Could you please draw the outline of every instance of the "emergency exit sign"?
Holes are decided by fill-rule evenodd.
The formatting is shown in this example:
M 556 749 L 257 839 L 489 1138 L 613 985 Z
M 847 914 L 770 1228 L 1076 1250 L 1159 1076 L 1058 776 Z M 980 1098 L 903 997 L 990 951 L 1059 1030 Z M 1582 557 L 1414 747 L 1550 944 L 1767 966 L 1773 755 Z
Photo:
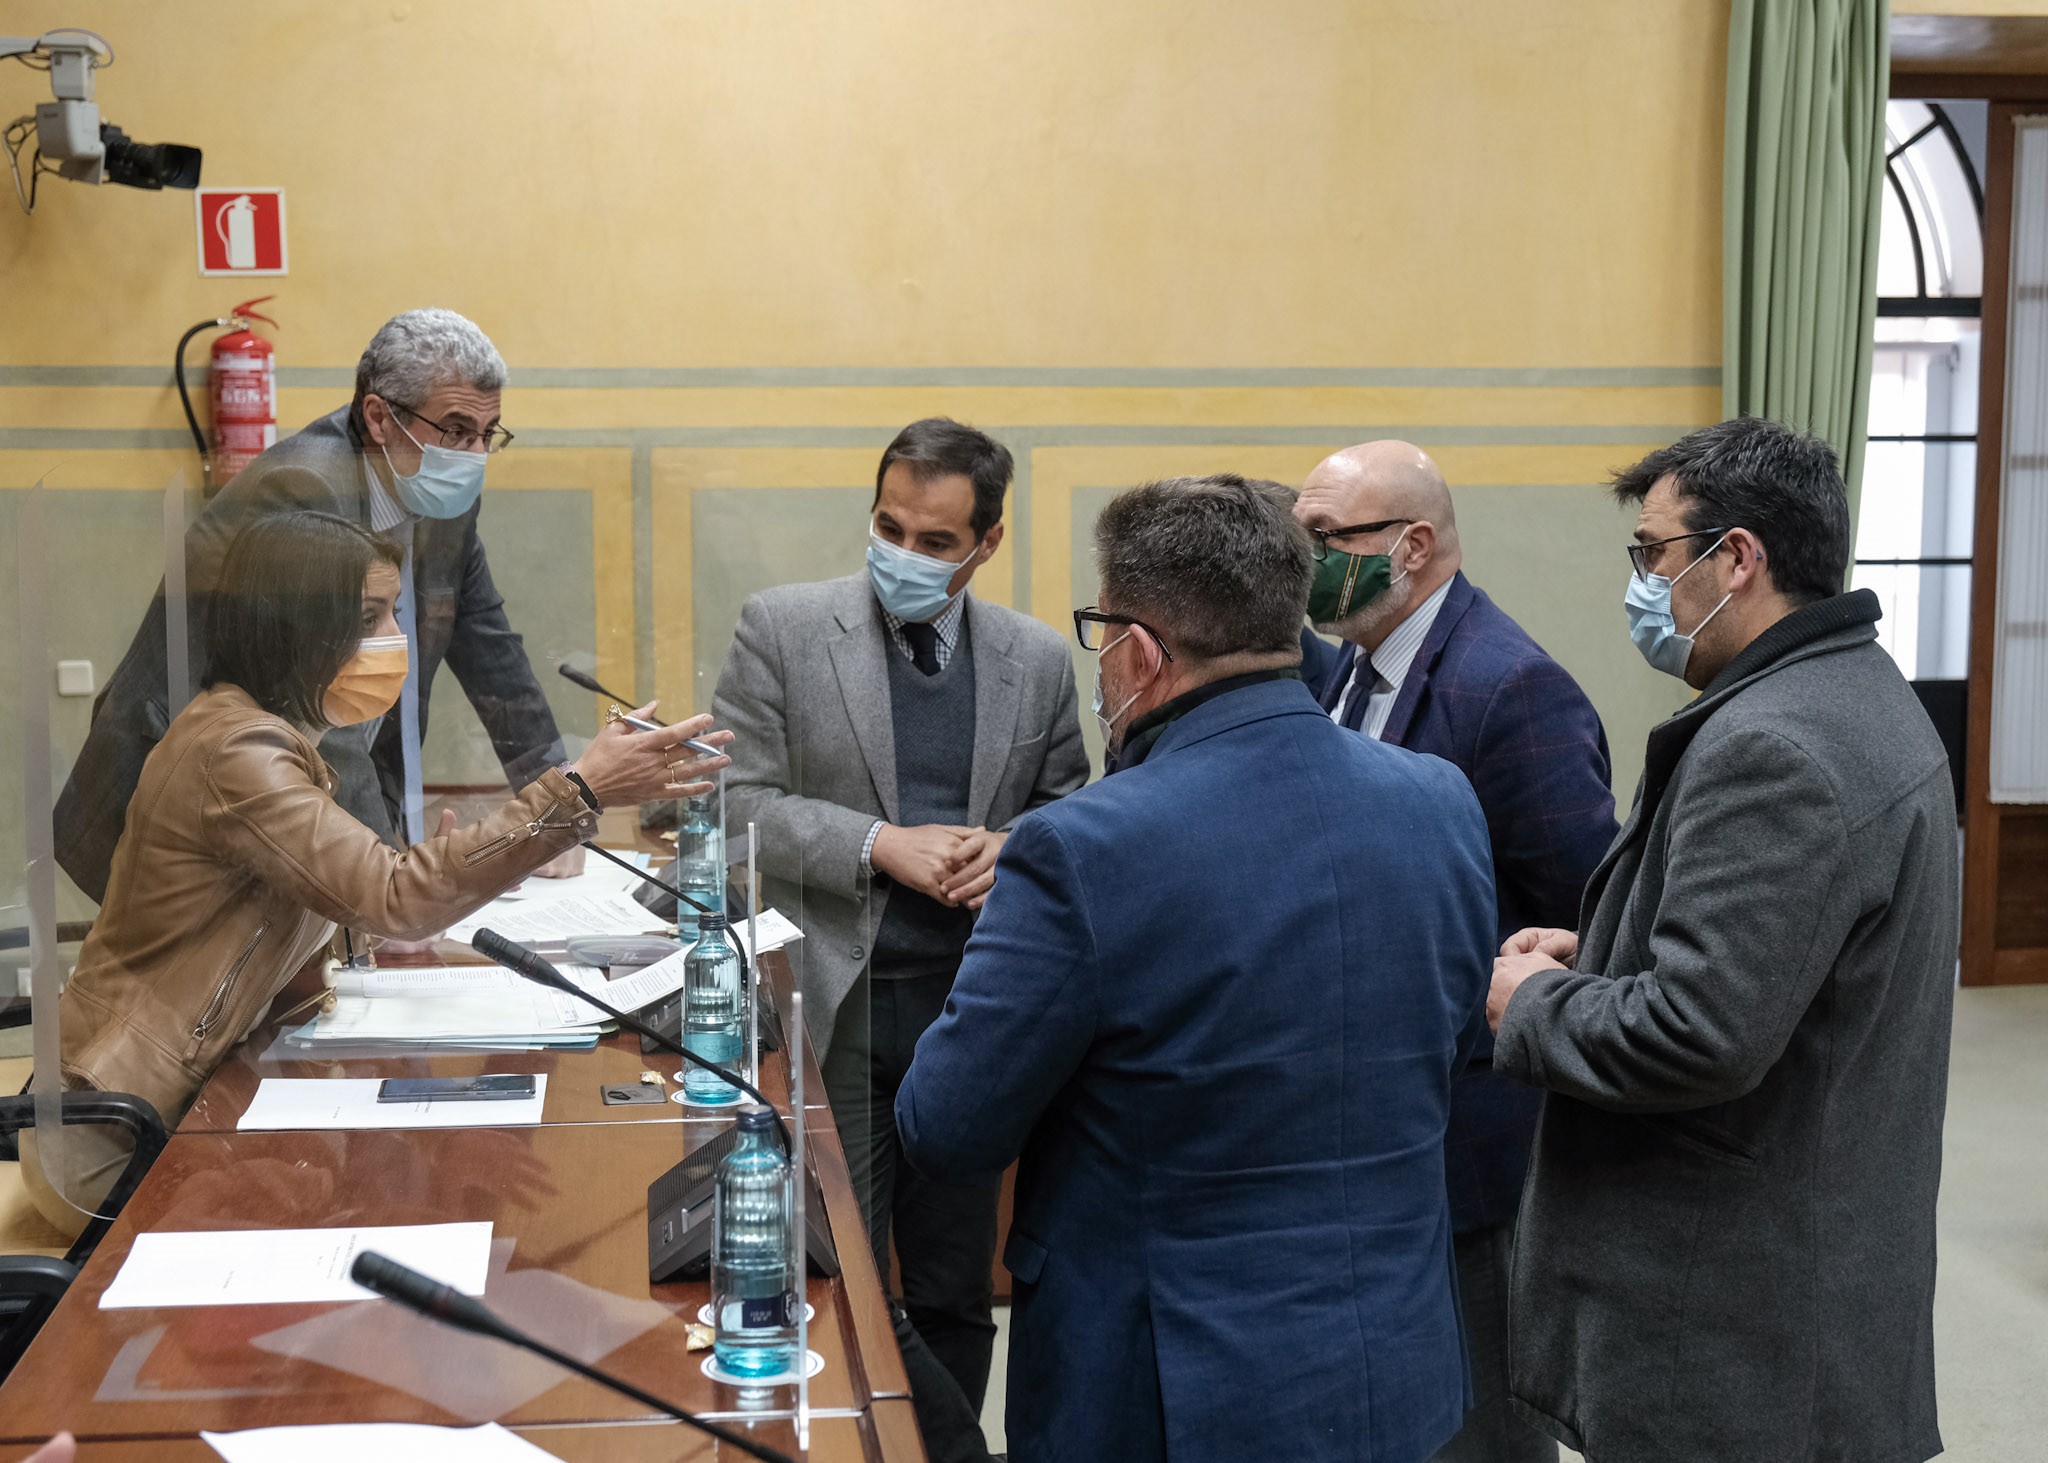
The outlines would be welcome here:
M 199 272 L 203 276 L 277 276 L 287 274 L 287 262 L 283 190 L 279 188 L 201 188 L 195 194 Z

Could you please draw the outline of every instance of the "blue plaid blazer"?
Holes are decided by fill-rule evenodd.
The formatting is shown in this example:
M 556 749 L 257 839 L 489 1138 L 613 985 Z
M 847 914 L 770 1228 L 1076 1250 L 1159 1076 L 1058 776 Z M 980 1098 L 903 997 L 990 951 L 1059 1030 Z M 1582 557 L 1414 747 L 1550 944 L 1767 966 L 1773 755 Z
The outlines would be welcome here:
M 1464 772 L 1477 793 L 1489 830 L 1496 884 L 1499 940 L 1526 926 L 1576 928 L 1584 885 L 1617 834 L 1608 747 L 1598 715 L 1576 681 L 1460 571 L 1405 679 L 1381 740 L 1449 760 Z M 1516 1212 L 1542 1094 L 1493 1071 L 1489 1035 L 1453 1089 L 1445 1158 L 1453 1227 L 1460 1231 L 1503 1223 Z M 1303 675 L 1326 709 L 1334 709 L 1356 657 L 1355 646 L 1334 650 L 1305 630 Z

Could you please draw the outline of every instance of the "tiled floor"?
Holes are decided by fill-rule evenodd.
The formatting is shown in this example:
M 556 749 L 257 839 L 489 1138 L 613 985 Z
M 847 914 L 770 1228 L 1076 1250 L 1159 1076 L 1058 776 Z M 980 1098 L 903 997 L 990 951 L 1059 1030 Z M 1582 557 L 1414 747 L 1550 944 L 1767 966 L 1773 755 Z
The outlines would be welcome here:
M 2038 1399 L 2042 1377 L 2048 1377 L 2048 987 L 1960 990 L 1957 1000 L 1940 1212 L 1940 1269 L 1935 1318 L 1938 1393 L 1946 1463 L 2002 1463 L 2044 1455 Z M 1001 1451 L 1009 1314 L 998 1307 L 998 1341 L 983 1424 L 993 1449 Z M 1561 1463 L 1577 1463 L 1577 1455 L 1565 1451 Z

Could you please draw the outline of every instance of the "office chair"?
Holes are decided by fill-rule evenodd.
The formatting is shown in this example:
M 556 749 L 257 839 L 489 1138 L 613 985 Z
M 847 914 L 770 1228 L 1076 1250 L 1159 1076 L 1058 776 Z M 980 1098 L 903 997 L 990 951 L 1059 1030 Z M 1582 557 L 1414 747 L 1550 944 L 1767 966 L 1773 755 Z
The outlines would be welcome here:
M 0 1029 L 24 1026 L 31 1020 L 31 1007 L 27 996 L 0 996 Z M 60 946 L 81 943 L 92 928 L 92 920 L 59 922 L 56 928 L 56 938 Z M 0 928 L 0 952 L 27 949 L 30 944 L 30 931 L 25 927 Z
M 29 1239 L 25 1253 L 0 1254 L 0 1380 L 10 1372 L 164 1147 L 167 1133 L 157 1111 L 144 1099 L 119 1092 L 78 1091 L 60 1094 L 61 1120 L 67 1126 L 109 1125 L 125 1129 L 133 1140 L 133 1152 L 98 1213 L 60 1257 Z M 0 1098 L 0 1131 L 10 1139 L 34 1122 L 35 1097 L 25 1094 Z M 27 1207 L 16 1162 L 12 1185 L 17 1191 L 16 1211 Z M 0 1244 L 21 1242 L 11 1236 L 0 1235 Z

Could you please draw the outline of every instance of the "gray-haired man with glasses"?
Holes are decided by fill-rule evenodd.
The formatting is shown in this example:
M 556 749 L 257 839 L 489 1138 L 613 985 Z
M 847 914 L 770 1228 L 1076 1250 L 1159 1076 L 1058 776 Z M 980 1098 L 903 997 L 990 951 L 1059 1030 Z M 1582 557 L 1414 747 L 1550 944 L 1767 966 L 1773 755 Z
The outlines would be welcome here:
M 422 796 L 418 749 L 426 731 L 429 689 L 443 661 L 453 670 L 486 729 L 512 786 L 520 787 L 565 757 L 553 716 L 493 581 L 476 525 L 486 461 L 513 439 L 498 419 L 507 367 L 477 325 L 448 309 L 419 309 L 396 316 L 377 330 L 358 363 L 354 401 L 269 448 L 225 486 L 192 525 L 186 536 L 189 665 L 206 664 L 204 603 L 216 585 L 228 545 L 248 522 L 275 512 L 304 508 L 336 514 L 401 547 L 405 558 L 399 615 L 410 645 L 411 671 L 399 707 L 380 722 L 329 732 L 319 749 L 338 780 L 334 795 L 347 811 L 391 841 L 417 841 L 432 832 L 418 825 Z M 95 706 L 91 730 L 55 811 L 59 862 L 87 894 L 99 899 L 142 763 L 185 698 L 186 688 L 169 688 L 165 597 L 161 586 L 126 654 Z M 569 875 L 581 870 L 580 848 L 540 872 Z

